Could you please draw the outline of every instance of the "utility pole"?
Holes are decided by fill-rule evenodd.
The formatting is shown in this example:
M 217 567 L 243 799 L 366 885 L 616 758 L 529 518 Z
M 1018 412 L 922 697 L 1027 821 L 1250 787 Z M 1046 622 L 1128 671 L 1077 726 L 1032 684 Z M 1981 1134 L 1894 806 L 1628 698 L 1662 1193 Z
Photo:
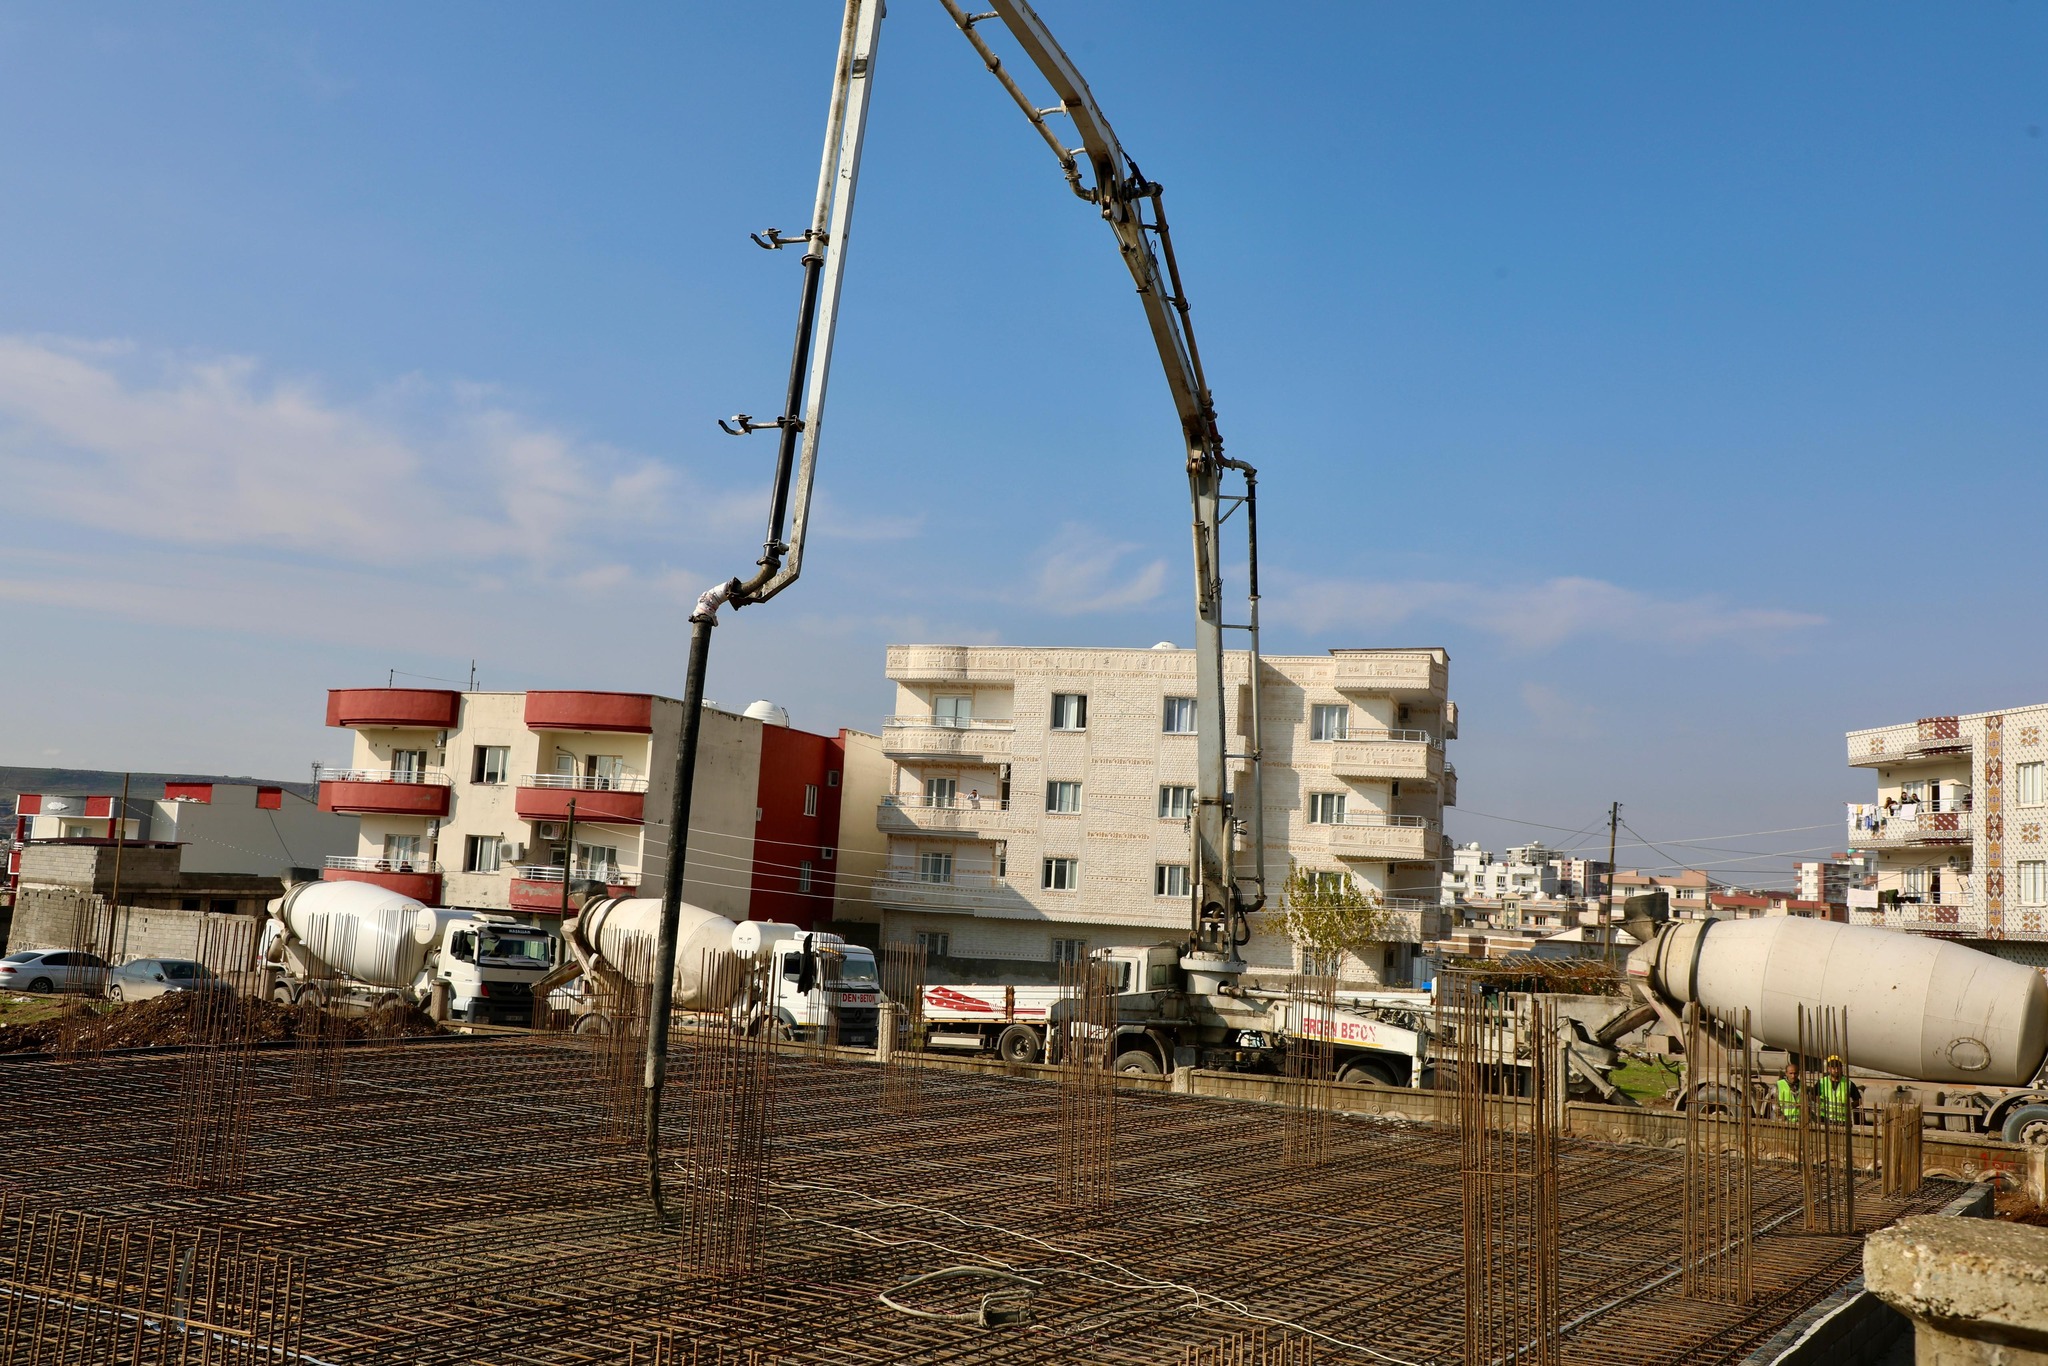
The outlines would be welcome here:
M 107 941 L 104 947 L 109 958 L 113 957 L 116 949 L 114 920 L 119 916 L 119 901 L 125 839 L 125 831 L 132 773 L 124 773 L 123 786 L 114 824 L 115 854 L 107 913 L 108 917 L 106 928 Z
M 1614 959 L 1614 932 L 1613 915 L 1614 881 L 1616 870 L 1615 861 L 1617 850 L 1618 813 L 1621 803 L 1614 801 L 1610 807 L 1610 839 L 1607 881 L 1604 893 L 1600 921 L 1603 935 L 1605 960 L 1611 967 Z

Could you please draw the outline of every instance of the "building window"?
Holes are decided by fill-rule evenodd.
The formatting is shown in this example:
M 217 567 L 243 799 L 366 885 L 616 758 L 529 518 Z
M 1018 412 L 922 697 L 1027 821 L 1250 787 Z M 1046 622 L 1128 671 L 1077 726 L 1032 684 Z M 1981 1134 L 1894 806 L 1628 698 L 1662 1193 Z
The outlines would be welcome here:
M 1188 865 L 1172 864 L 1162 864 L 1155 867 L 1155 896 L 1185 897 L 1190 893 L 1191 884 Z
M 420 849 L 421 839 L 416 835 L 388 835 L 384 837 L 383 859 L 396 867 L 400 865 L 410 865 L 421 861 Z
M 419 782 L 424 780 L 426 772 L 426 750 L 394 750 L 392 754 L 391 770 L 392 780 L 400 782 Z
M 196 897 L 181 898 L 180 908 L 185 911 L 192 912 L 199 912 L 202 908 L 201 899 Z
M 1903 870 L 1902 880 L 1903 894 L 1916 898 L 1924 897 L 1927 890 L 1927 870 L 1923 867 L 1911 867 Z
M 1348 738 L 1349 704 L 1317 704 L 1312 707 L 1311 720 L 1311 739 L 1321 741 L 1340 740 Z
M 952 881 L 953 861 L 952 854 L 947 852 L 928 852 L 919 855 L 918 874 L 920 882 L 940 884 L 947 884 Z
M 1077 781 L 1054 781 L 1046 783 L 1046 811 L 1050 813 L 1077 814 L 1081 809 L 1081 783 Z
M 825 777 L 825 786 L 829 788 L 838 788 L 840 781 L 840 772 L 837 770 L 827 770 Z
M 1051 961 L 1063 964 L 1084 962 L 1087 957 L 1087 940 L 1077 938 L 1053 938 L 1051 942 Z
M 579 843 L 576 847 L 576 878 L 609 882 L 620 874 L 616 847 L 585 844 Z
M 948 957 L 950 949 L 950 935 L 946 932 L 935 932 L 921 931 L 916 934 L 916 946 L 925 953 L 927 959 Z
M 2024 806 L 2034 806 L 2048 803 L 2048 765 L 2038 761 L 2016 764 L 2015 769 L 2017 788 L 2017 804 Z
M 1316 793 L 1309 796 L 1308 822 L 1312 824 L 1344 824 L 1346 817 L 1346 793 Z
M 1317 952 L 1301 949 L 1299 955 L 1301 973 L 1314 976 L 1338 976 L 1341 971 L 1342 951 Z
M 808 859 L 800 862 L 798 872 L 797 887 L 798 893 L 809 893 L 812 889 L 813 864 Z
M 1194 734 L 1196 730 L 1196 699 L 1187 697 L 1168 697 L 1164 699 L 1162 731 L 1167 734 Z
M 2034 860 L 2023 860 L 2018 863 L 2018 875 L 2020 903 L 2025 906 L 2039 906 L 2048 905 L 2048 861 Z
M 1083 694 L 1057 693 L 1052 695 L 1050 728 L 1054 730 L 1076 731 L 1085 729 L 1087 722 L 1087 696 Z
M 806 784 L 804 796 L 803 815 L 808 816 L 816 816 L 818 812 L 818 805 L 819 787 L 814 784 Z
M 936 725 L 954 727 L 966 727 L 972 720 L 972 700 L 970 696 L 939 696 L 934 699 L 933 719 Z
M 466 837 L 464 856 L 464 871 L 471 873 L 494 873 L 500 870 L 500 842 L 497 836 L 473 836 Z
M 1046 857 L 1042 865 L 1042 887 L 1047 890 L 1075 890 L 1078 878 L 1078 859 L 1066 857 Z
M 1158 814 L 1161 819 L 1188 819 L 1192 813 L 1194 788 L 1190 786 L 1164 785 L 1159 790 Z
M 506 783 L 509 767 L 509 748 L 505 746 L 474 746 L 472 753 L 472 783 L 496 785 Z
M 956 780 L 951 778 L 928 778 L 925 783 L 924 799 L 926 807 L 949 808 L 955 805 L 957 794 Z
M 1348 875 L 1342 871 L 1324 871 L 1311 872 L 1313 884 L 1318 891 L 1327 894 L 1342 893 L 1348 887 Z
M 836 848 L 828 846 L 822 848 L 820 852 L 820 856 L 823 861 L 833 861 L 836 857 Z

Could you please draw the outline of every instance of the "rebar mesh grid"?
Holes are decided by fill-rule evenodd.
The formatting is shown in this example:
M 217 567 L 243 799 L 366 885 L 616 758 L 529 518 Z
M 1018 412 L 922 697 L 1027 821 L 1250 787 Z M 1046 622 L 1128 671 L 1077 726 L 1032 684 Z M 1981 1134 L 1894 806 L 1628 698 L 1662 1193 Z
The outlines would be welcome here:
M 705 1343 L 676 1336 L 672 1330 L 658 1333 L 644 1346 L 636 1341 L 629 1348 L 626 1366 L 777 1366 L 778 1358 L 753 1349 L 727 1353 L 721 1345 L 711 1344 L 707 1351 Z
M 1681 1292 L 1686 1298 L 1741 1305 L 1750 1299 L 1752 1283 L 1754 1137 L 1751 1120 L 1752 1071 L 1749 1011 L 1723 1015 L 1691 1004 L 1685 1014 L 1686 1084 L 1684 1197 L 1682 1202 L 1683 1246 Z
M 14 1366 L 179 1366 L 250 1366 L 297 1361 L 305 1292 L 305 1266 L 301 1258 L 245 1249 L 239 1234 L 167 1227 L 152 1219 L 115 1219 L 76 1210 L 36 1208 L 18 1195 L 0 1189 L 0 1358 Z
M 1797 1155 L 1803 1178 L 1805 1228 L 1812 1232 L 1853 1233 L 1856 1229 L 1856 1172 L 1853 1155 L 1854 1106 L 1826 1074 L 1831 1062 L 1838 1065 L 1847 1055 L 1848 1011 L 1831 1007 L 1808 1008 L 1799 1006 L 1796 1056 L 1805 1093 L 1796 1128 Z M 1846 1074 L 1839 1085 L 1847 1087 Z
M 170 1159 L 171 1183 L 195 1190 L 234 1190 L 246 1179 L 249 1128 L 251 1123 L 251 1054 L 256 1018 L 243 999 L 261 1000 L 265 986 L 258 959 L 259 921 L 238 917 L 201 924 L 194 956 L 207 972 L 190 990 L 189 1043 L 181 1058 L 182 1066 L 175 1096 L 176 1128 Z
M 1052 1032 L 1058 1038 L 1059 1130 L 1059 1175 L 1061 1200 L 1075 1210 L 1103 1211 L 1115 1196 L 1116 1054 L 1117 999 L 1111 964 L 1099 960 L 1085 959 L 1061 963 L 1057 1021 Z
M 1317 1360 L 1316 1343 L 1313 1338 L 1283 1334 L 1271 1336 L 1262 1328 L 1247 1333 L 1231 1334 L 1205 1346 L 1191 1345 L 1184 1349 L 1181 1366 L 1315 1366 Z
M 166 1181 L 177 1057 L 110 1054 L 97 1069 L 28 1060 L 3 1065 L 36 1106 L 0 1108 L 0 1140 L 13 1176 L 42 1206 L 240 1234 L 246 1246 L 307 1258 L 303 1353 L 331 1366 L 616 1366 L 665 1328 L 732 1356 L 754 1349 L 789 1366 L 861 1366 L 879 1360 L 973 1366 L 1044 1362 L 1164 1366 L 1254 1328 L 1314 1341 L 1318 1366 L 1458 1361 L 1464 1348 L 1460 1149 L 1451 1128 L 1333 1114 L 1328 1161 L 1310 1172 L 1282 1173 L 1263 1153 L 1285 1116 L 1282 1108 L 1127 1089 L 1116 1098 L 1115 1220 L 1076 1220 L 1059 1193 L 1060 1090 L 1035 1081 L 928 1067 L 916 1116 L 891 1112 L 858 1064 L 814 1065 L 800 1048 L 778 1049 L 773 1165 L 759 1188 L 761 1271 L 745 1286 L 677 1274 L 681 1231 L 657 1227 L 645 1200 L 641 1159 L 605 1141 L 583 1040 L 506 1036 L 350 1046 L 338 1098 L 311 1106 L 291 1092 L 292 1051 L 252 1049 L 249 1179 L 239 1191 L 173 1189 Z M 1679 1297 L 1681 1154 L 1574 1140 L 1558 1145 L 1563 1360 L 1576 1366 L 1730 1366 L 1860 1270 L 1859 1238 L 1799 1234 L 1799 1168 L 1758 1164 L 1755 1298 L 1741 1308 Z M 1038 1282 L 1030 1324 L 998 1330 L 904 1318 L 875 1299 L 907 1278 L 953 1264 L 1012 1268 Z M 697 1030 L 678 1030 L 664 1137 L 674 1183 L 684 1185 Z M 1871 1201 L 1880 1218 L 1937 1209 L 1961 1187 L 1932 1179 L 1917 1197 Z
M 1454 972 L 1441 984 L 1457 1085 L 1460 1141 L 1465 1315 L 1464 1361 L 1470 1366 L 1509 1362 L 1556 1366 L 1559 1360 L 1559 1166 L 1554 1120 L 1559 1087 L 1556 1032 L 1542 998 L 1488 994 L 1483 980 Z

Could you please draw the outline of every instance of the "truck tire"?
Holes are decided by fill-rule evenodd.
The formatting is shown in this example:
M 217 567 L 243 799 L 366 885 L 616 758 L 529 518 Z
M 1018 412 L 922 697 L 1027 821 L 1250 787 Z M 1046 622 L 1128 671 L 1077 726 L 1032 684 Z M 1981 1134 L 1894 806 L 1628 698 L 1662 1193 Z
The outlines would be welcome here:
M 1029 1026 L 1014 1024 L 1004 1029 L 996 1041 L 995 1050 L 998 1056 L 1006 1062 L 1032 1064 L 1040 1062 L 1044 1054 L 1043 1045 L 1036 1030 Z
M 295 992 L 289 983 L 280 981 L 271 988 L 271 999 L 278 1004 L 290 1006 L 295 1003 Z
M 582 1016 L 576 1023 L 572 1032 L 581 1035 L 607 1035 L 612 1032 L 611 1021 L 605 1016 L 597 1012 Z
M 1376 1084 L 1390 1087 L 1399 1085 L 1391 1070 L 1386 1065 L 1375 1062 L 1357 1062 L 1346 1065 L 1340 1072 L 1336 1080 L 1348 1084 Z
M 1146 1049 L 1133 1049 L 1116 1055 L 1112 1068 L 1117 1073 L 1155 1076 L 1163 1074 L 1163 1069 L 1157 1058 Z
M 2036 1146 L 2048 1146 L 2048 1103 L 2029 1102 L 2014 1109 L 2005 1119 L 2001 1135 L 2005 1141 Z

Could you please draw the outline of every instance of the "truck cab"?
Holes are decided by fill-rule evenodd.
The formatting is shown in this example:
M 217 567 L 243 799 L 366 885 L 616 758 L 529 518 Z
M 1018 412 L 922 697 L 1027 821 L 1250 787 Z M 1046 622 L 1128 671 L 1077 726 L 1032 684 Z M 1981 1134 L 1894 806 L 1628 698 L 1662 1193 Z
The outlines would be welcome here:
M 447 913 L 431 970 L 436 981 L 448 982 L 451 1017 L 476 1022 L 530 1025 L 533 1011 L 532 986 L 557 963 L 559 938 L 549 931 L 524 924 L 509 915 L 478 911 Z
M 769 1005 L 782 1031 L 790 1038 L 808 1040 L 836 1037 L 836 1043 L 851 1047 L 874 1047 L 878 1031 L 880 995 L 879 975 L 873 951 L 827 932 L 809 931 L 775 941 L 771 948 L 776 966 Z

